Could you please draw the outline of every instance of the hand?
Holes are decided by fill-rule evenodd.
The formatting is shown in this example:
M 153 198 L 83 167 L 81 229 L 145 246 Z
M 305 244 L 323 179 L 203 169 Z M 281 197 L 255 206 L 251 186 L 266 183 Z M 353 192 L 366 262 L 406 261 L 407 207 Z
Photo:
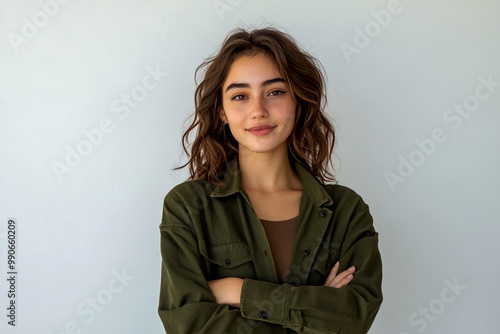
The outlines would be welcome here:
M 244 280 L 240 278 L 232 277 L 225 278 L 208 281 L 208 284 L 218 304 L 226 304 L 240 309 L 240 301 L 242 288 Z
M 339 288 L 345 285 L 349 284 L 349 283 L 353 278 L 353 274 L 355 271 L 355 267 L 353 266 L 349 268 L 341 273 L 337 275 L 337 274 L 339 267 L 339 263 L 338 260 L 330 272 L 328 276 L 324 285 L 325 286 Z

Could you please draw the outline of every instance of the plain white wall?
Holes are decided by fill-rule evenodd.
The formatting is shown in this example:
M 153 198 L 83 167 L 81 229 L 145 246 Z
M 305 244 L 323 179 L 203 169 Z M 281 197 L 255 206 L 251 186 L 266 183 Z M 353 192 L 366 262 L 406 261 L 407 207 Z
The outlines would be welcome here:
M 157 310 L 160 273 L 159 229 L 163 197 L 174 185 L 185 180 L 186 171 L 170 171 L 182 161 L 180 139 L 185 119 L 193 112 L 194 69 L 216 49 L 232 28 L 271 25 L 284 29 L 324 64 L 329 82 L 329 112 L 335 120 L 338 138 L 335 156 L 337 180 L 357 191 L 369 204 L 379 233 L 384 269 L 384 301 L 370 334 L 496 333 L 498 304 L 499 244 L 498 167 L 500 84 L 499 3 L 492 0 L 469 1 L 391 0 L 361 1 L 244 1 L 238 0 L 178 1 L 58 1 L 54 0 L 30 1 L 1 0 L 0 13 L 0 277 L 7 276 L 7 226 L 9 217 L 17 221 L 17 328 L 7 325 L 7 279 L 0 279 L 1 333 L 163 333 Z

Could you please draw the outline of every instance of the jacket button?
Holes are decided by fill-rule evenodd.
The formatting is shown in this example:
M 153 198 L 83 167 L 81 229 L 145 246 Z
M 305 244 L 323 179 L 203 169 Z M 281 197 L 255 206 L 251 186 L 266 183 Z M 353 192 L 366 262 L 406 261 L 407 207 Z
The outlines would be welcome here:
M 308 248 L 307 248 L 303 250 L 303 253 L 306 257 L 308 255 L 310 251 L 309 250 Z
M 230 260 L 228 259 L 227 258 L 225 262 L 228 266 L 230 264 Z
M 321 210 L 319 214 L 321 217 L 325 217 L 326 216 L 326 212 L 323 210 Z
M 259 314 L 259 318 L 264 319 L 266 319 L 268 317 L 268 313 L 265 311 L 260 311 Z

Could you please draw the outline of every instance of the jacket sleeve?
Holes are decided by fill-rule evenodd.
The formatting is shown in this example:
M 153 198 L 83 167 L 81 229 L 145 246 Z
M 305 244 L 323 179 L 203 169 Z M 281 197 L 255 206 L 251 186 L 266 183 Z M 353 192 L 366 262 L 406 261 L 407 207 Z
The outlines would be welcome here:
M 358 334 L 367 333 L 378 311 L 382 301 L 381 285 L 382 281 L 382 266 L 380 254 L 378 248 L 378 236 L 373 227 L 372 218 L 365 203 L 363 208 L 356 214 L 347 227 L 341 249 L 339 273 L 353 265 L 357 268 L 352 281 L 346 286 L 339 288 L 306 285 L 297 287 L 286 283 L 281 285 L 267 282 L 249 279 L 244 280 L 241 298 L 241 311 L 244 317 L 280 325 L 300 333 L 327 333 Z
M 198 249 L 198 244 L 196 235 L 190 225 L 189 214 L 181 200 L 172 195 L 166 197 L 162 220 L 160 225 L 162 265 L 159 304 L 158 312 L 167 334 L 187 334 L 198 333 L 202 334 L 253 333 L 275 333 L 276 325 L 253 320 L 242 317 L 240 309 L 225 305 L 217 304 L 215 299 L 208 285 L 203 269 L 202 259 Z

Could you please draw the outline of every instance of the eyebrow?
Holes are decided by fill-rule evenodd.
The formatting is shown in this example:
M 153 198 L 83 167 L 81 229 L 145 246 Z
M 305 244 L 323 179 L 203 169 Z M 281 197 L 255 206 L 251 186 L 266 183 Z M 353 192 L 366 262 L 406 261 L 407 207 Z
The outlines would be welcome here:
M 225 92 L 226 92 L 231 89 L 238 88 L 250 88 L 250 85 L 247 83 L 232 83 L 226 88 Z M 261 86 L 262 87 L 278 82 L 282 82 L 285 83 L 285 80 L 282 78 L 276 78 L 268 80 L 267 80 L 262 83 Z

